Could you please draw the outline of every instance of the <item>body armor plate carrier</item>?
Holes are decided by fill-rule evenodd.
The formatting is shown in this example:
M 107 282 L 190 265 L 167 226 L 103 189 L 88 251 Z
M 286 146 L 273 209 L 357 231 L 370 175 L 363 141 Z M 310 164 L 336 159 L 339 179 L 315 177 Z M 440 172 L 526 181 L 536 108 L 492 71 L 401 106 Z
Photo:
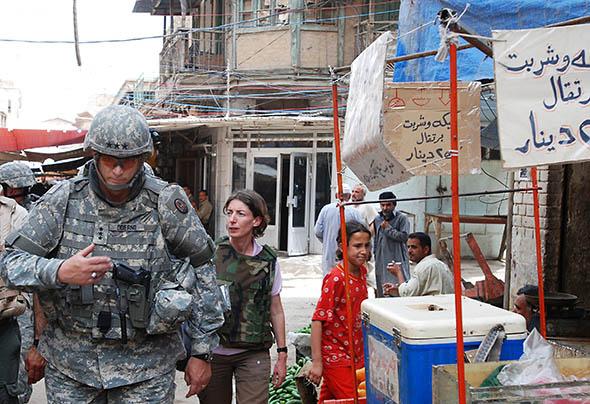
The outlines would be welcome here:
M 216 254 L 216 267 L 218 282 L 229 287 L 229 292 L 231 303 L 231 309 L 226 313 L 224 325 L 220 331 L 221 345 L 228 348 L 257 349 L 267 349 L 271 347 L 274 341 L 270 319 L 271 293 L 275 274 L 276 254 L 272 248 L 265 245 L 260 253 L 254 257 L 238 254 L 231 245 L 228 238 L 224 237 L 218 243 Z

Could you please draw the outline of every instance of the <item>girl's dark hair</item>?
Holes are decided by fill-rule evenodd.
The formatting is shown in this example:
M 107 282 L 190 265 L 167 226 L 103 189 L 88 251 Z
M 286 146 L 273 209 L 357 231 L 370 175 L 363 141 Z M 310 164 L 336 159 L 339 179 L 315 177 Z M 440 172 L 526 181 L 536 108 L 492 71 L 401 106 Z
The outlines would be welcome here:
M 363 224 L 359 222 L 355 221 L 351 221 L 346 223 L 346 234 L 347 240 L 351 240 L 350 239 L 354 233 L 363 232 L 368 234 L 371 239 L 371 233 L 367 227 Z M 337 243 L 339 244 L 338 248 L 336 252 L 336 257 L 339 261 L 343 259 L 343 254 L 342 250 L 340 246 L 341 242 L 341 232 L 339 232 L 337 238 Z
M 227 208 L 231 201 L 238 200 L 245 204 L 251 211 L 254 217 L 261 217 L 262 219 L 261 224 L 253 229 L 253 236 L 256 238 L 263 236 L 264 232 L 267 227 L 270 220 L 267 204 L 260 194 L 252 190 L 240 190 L 233 193 L 226 201 L 223 208 L 223 212 L 226 213 Z

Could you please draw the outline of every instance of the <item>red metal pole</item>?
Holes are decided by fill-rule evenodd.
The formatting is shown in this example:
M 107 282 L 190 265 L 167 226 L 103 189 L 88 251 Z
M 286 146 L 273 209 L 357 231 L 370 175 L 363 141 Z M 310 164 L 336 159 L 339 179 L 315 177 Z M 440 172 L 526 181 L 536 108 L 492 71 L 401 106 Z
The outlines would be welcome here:
M 342 244 L 343 258 L 343 264 L 345 276 L 345 287 L 348 330 L 348 339 L 350 351 L 352 379 L 354 383 L 354 403 L 358 404 L 358 393 L 356 383 L 355 354 L 354 349 L 354 344 L 352 332 L 353 325 L 355 321 L 352 317 L 352 306 L 350 296 L 350 282 L 349 265 L 347 255 L 347 243 L 345 213 L 345 207 L 341 203 L 339 207 L 340 219 L 340 227 Z M 333 119 L 334 131 L 334 137 L 335 155 L 337 174 L 338 196 L 342 195 L 343 191 L 342 174 L 342 168 L 340 144 L 339 119 L 338 112 L 338 91 L 337 82 L 334 78 L 332 85 Z
M 458 119 L 458 101 L 457 78 L 457 48 L 455 44 L 451 42 L 450 47 L 450 98 L 451 126 L 450 130 L 451 138 L 451 180 L 452 202 L 452 219 L 454 282 L 455 296 L 456 338 L 458 386 L 459 404 L 466 404 L 465 386 L 464 349 L 462 314 L 461 264 L 460 237 L 459 196 L 459 164 Z
M 538 291 L 540 314 L 540 319 L 541 333 L 544 338 L 546 338 L 546 324 L 545 301 L 544 291 L 543 270 L 541 246 L 540 223 L 539 201 L 538 192 L 538 187 L 537 168 L 532 166 L 531 173 L 532 185 L 534 189 L 533 193 L 534 215 L 535 227 L 536 253 L 537 263 L 538 287 Z

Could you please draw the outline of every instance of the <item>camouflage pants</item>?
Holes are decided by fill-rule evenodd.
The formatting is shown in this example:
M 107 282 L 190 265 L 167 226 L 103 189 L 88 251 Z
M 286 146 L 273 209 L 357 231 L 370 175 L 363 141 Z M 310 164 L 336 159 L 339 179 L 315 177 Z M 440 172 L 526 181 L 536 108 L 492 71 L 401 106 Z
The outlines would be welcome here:
M 66 403 L 90 403 L 94 404 L 113 403 L 159 403 L 172 404 L 174 400 L 175 386 L 174 380 L 175 374 L 175 370 L 160 376 L 141 382 L 106 390 L 96 388 L 82 384 L 68 377 L 49 364 L 48 364 L 45 371 L 45 380 L 47 395 L 47 400 L 49 404 Z
M 21 336 L 21 351 L 19 367 L 19 373 L 17 383 L 17 392 L 20 403 L 27 403 L 31 397 L 32 391 L 32 386 L 28 384 L 28 374 L 25 368 L 25 361 L 29 350 L 33 343 L 34 337 L 34 318 L 32 308 L 28 308 L 25 313 L 17 318 L 18 323 Z M 27 293 L 23 295 L 32 303 L 32 295 Z

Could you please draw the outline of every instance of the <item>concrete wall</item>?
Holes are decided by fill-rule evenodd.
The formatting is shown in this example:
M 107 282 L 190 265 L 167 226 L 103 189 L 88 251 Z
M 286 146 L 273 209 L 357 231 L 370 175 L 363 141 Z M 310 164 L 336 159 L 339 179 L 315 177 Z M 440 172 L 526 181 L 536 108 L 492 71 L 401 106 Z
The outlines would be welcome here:
M 545 290 L 549 292 L 563 292 L 577 295 L 581 306 L 590 309 L 590 278 L 588 269 L 590 260 L 590 251 L 584 243 L 590 236 L 590 217 L 587 206 L 590 195 L 590 190 L 588 186 L 590 163 L 577 163 L 570 165 L 557 165 L 539 168 L 539 185 L 542 189 L 539 195 L 542 260 Z M 513 249 L 511 284 L 511 296 L 514 297 L 518 289 L 526 284 L 538 285 L 535 249 L 533 200 L 532 194 L 514 194 Z M 532 185 L 527 181 L 520 181 L 515 185 L 523 187 Z
M 543 264 L 545 275 L 545 287 L 548 291 L 557 289 L 559 266 L 559 253 L 562 203 L 562 183 L 564 172 L 563 166 L 545 167 L 539 167 L 538 181 L 541 188 L 539 195 L 541 239 Z M 515 193 L 512 235 L 512 251 L 511 296 L 515 297 L 517 290 L 526 284 L 537 285 L 537 273 L 536 250 L 534 227 L 533 193 Z M 515 188 L 532 186 L 531 181 L 515 181 Z
M 337 31 L 328 31 L 325 27 L 326 31 L 308 30 L 302 27 L 301 32 L 300 57 L 300 67 L 307 68 L 324 68 L 337 65 L 338 47 L 337 48 L 338 35 Z
M 227 128 L 216 128 L 217 137 L 214 140 L 216 155 L 216 172 L 217 174 L 215 179 L 217 192 L 215 200 L 213 202 L 215 209 L 215 224 L 216 238 L 226 234 L 225 227 L 225 219 L 222 209 L 225 202 L 232 192 L 231 185 L 231 165 L 233 149 L 231 142 L 226 141 Z
M 459 179 L 459 192 L 464 193 L 501 190 L 505 188 L 503 184 L 507 184 L 508 173 L 502 169 L 500 160 L 482 160 L 481 166 L 489 175 L 484 173 L 473 175 L 462 175 Z M 460 198 L 459 206 L 461 215 L 506 215 L 508 204 L 508 194 L 496 194 L 498 195 L 466 197 Z M 504 225 L 460 224 L 460 230 L 461 234 L 469 232 L 473 233 L 478 244 L 487 259 L 497 259 L 504 230 Z M 451 194 L 451 188 L 450 175 L 439 177 L 428 177 L 427 188 L 427 195 L 439 195 L 436 189 L 440 186 L 447 189 L 441 194 Z M 452 214 L 452 202 L 450 198 L 438 200 L 430 200 L 426 202 L 426 212 L 433 213 Z M 471 251 L 464 239 L 461 244 L 461 256 L 472 257 Z M 452 223 L 443 224 L 443 231 L 442 236 L 452 236 Z
M 357 55 L 356 48 L 356 29 L 355 25 L 359 23 L 358 18 L 347 18 L 342 22 L 344 25 L 344 38 L 342 51 L 343 53 L 342 59 L 343 61 L 343 65 L 350 65 L 354 59 Z M 347 7 L 345 10 L 346 15 L 349 16 L 354 14 L 358 14 L 358 10 L 362 9 L 359 4 L 359 8 L 351 7 Z
M 584 307 L 590 310 L 590 273 L 589 269 L 590 251 L 585 241 L 590 239 L 590 215 L 588 209 L 588 202 L 590 198 L 590 188 L 588 184 L 590 180 L 590 163 L 586 162 L 564 166 L 564 187 L 562 213 L 561 242 L 553 248 L 559 250 L 554 254 L 560 257 L 555 285 L 558 291 L 574 294 L 580 298 Z M 546 243 L 551 243 L 559 237 L 549 236 Z M 553 212 L 546 212 L 548 217 L 555 216 Z M 551 279 L 556 278 L 553 274 L 547 276 Z
M 270 69 L 291 68 L 291 28 L 287 26 L 269 29 L 245 30 L 239 30 L 237 38 L 237 69 Z

